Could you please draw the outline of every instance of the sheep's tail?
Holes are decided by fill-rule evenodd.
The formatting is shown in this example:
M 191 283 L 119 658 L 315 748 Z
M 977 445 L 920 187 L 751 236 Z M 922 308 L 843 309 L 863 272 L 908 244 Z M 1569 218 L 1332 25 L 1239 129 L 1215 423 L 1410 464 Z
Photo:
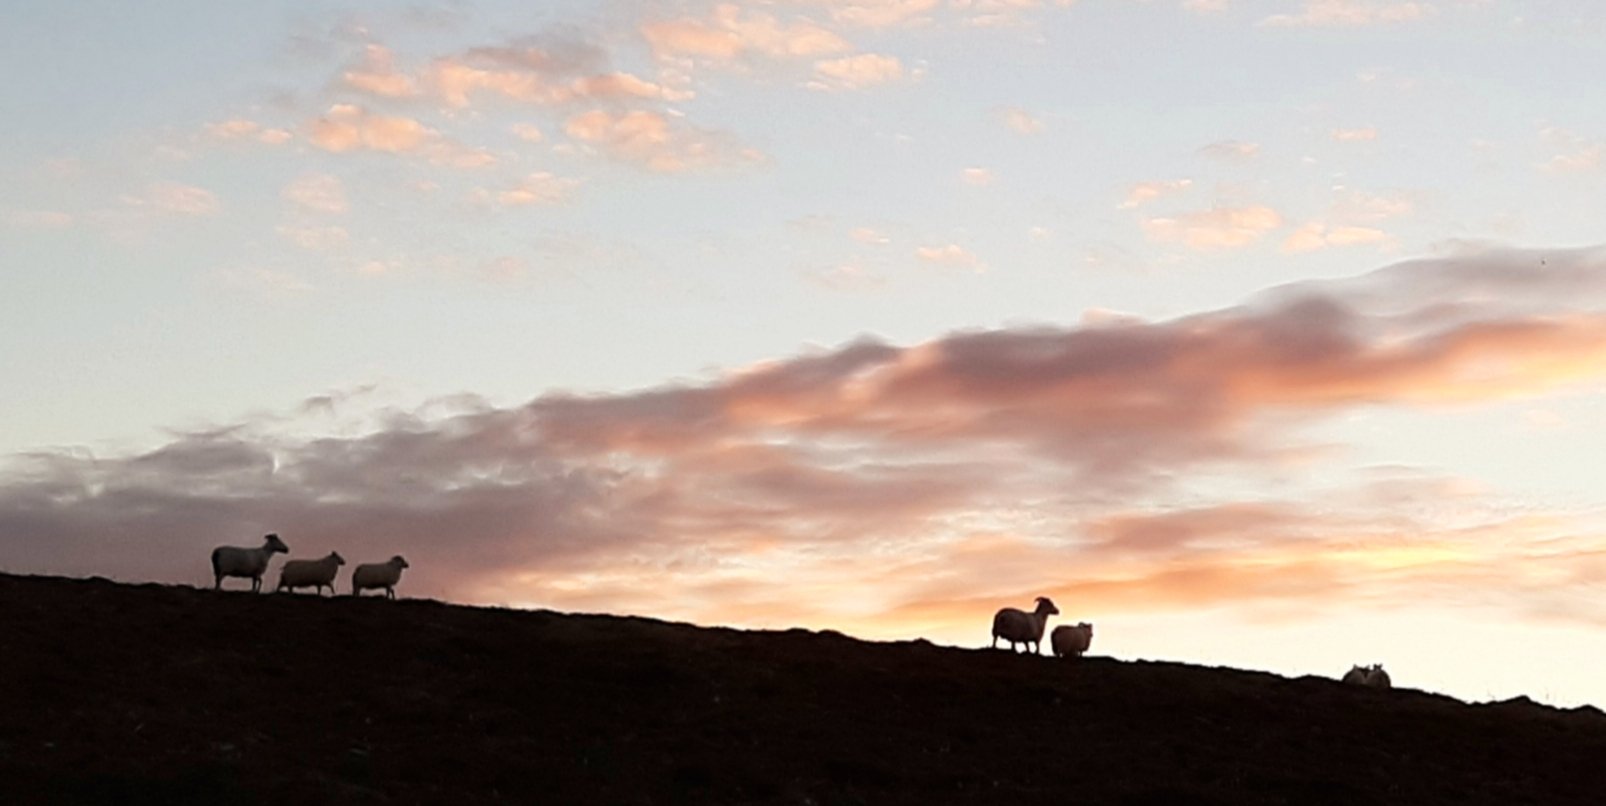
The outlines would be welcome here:
M 211 554 L 211 564 L 215 575 L 220 572 L 220 558 L 222 551 L 222 547 L 214 549 L 214 550 Z

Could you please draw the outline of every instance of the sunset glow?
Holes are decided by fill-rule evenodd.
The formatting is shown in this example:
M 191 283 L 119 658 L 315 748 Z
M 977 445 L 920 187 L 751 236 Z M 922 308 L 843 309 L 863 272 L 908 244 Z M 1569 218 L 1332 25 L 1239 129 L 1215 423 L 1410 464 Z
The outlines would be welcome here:
M 985 646 L 992 612 L 1050 595 L 1067 623 L 1095 622 L 1094 653 L 1337 677 L 1353 663 L 1386 663 L 1396 684 L 1478 700 L 1522 694 L 1556 704 L 1606 703 L 1606 106 L 1601 104 L 1606 6 L 1487 0 L 818 0 L 445 3 L 42 4 L 0 12 L 0 118 L 0 422 L 0 571 L 210 585 L 207 551 L 278 532 L 296 556 L 411 561 L 399 594 L 467 603 L 629 614 L 741 627 L 833 629 L 859 637 Z

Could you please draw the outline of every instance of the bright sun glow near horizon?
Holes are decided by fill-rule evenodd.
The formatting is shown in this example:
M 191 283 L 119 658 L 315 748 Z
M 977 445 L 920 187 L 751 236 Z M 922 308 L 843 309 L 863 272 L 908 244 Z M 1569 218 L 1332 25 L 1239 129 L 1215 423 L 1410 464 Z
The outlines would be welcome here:
M 1052 596 L 1065 623 L 1094 622 L 1093 653 L 1338 677 L 1354 663 L 1384 663 L 1396 684 L 1477 700 L 1525 695 L 1547 703 L 1606 705 L 1606 104 L 1606 4 L 1480 0 L 856 0 L 130 4 L 96 0 L 0 10 L 0 466 L 0 571 L 208 584 L 207 552 L 279 532 L 295 557 L 409 558 L 399 594 L 473 603 L 631 614 L 739 627 L 835 629 L 855 636 L 985 646 L 993 611 Z

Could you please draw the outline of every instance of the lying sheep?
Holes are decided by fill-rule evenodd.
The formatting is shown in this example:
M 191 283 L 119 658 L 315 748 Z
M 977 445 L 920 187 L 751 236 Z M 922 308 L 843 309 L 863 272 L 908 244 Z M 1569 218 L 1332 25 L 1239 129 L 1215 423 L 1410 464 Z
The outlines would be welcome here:
M 1083 622 L 1073 626 L 1065 625 L 1057 626 L 1051 635 L 1051 646 L 1053 654 L 1057 657 L 1079 657 L 1089 649 L 1093 634 L 1093 626 L 1089 623 Z
M 393 588 L 399 581 L 402 570 L 410 567 L 406 560 L 398 554 L 385 563 L 359 565 L 354 570 L 352 576 L 352 596 L 359 596 L 364 589 L 384 588 L 388 598 L 396 598 Z
M 315 587 L 318 595 L 322 595 L 322 590 L 326 585 L 333 596 L 335 592 L 334 582 L 339 567 L 345 564 L 344 559 L 336 552 L 332 552 L 327 556 L 317 560 L 287 560 L 281 568 L 281 575 L 277 590 L 282 592 L 288 588 L 292 593 L 299 587 Z
M 267 534 L 260 548 L 247 548 L 223 546 L 214 549 L 210 556 L 215 578 L 215 589 L 221 589 L 221 580 L 226 577 L 243 577 L 252 579 L 252 592 L 260 592 L 261 578 L 267 569 L 273 553 L 288 553 L 288 548 L 276 534 Z
M 1383 668 L 1381 664 L 1374 664 L 1367 672 L 1365 684 L 1371 687 L 1378 688 L 1392 688 L 1392 683 L 1391 678 Z
M 1392 683 L 1390 677 L 1380 664 L 1374 664 L 1370 667 L 1355 665 L 1342 678 L 1342 683 L 1378 688 L 1392 688 Z
M 1027 613 L 1015 608 L 1003 608 L 995 614 L 992 630 L 992 647 L 996 648 L 998 639 L 1003 638 L 1010 642 L 1010 649 L 1014 652 L 1017 643 L 1029 645 L 1033 654 L 1040 654 L 1040 642 L 1049 616 L 1060 612 L 1048 597 L 1036 597 L 1036 607 L 1033 613 Z

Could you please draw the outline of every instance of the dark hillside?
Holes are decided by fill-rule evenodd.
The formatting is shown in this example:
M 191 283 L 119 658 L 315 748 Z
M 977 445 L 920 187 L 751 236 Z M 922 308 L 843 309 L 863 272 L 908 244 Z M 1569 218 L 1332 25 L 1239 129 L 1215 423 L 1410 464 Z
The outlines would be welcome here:
M 0 802 L 214 803 L 745 803 L 812 804 L 956 803 L 1287 804 L 1606 804 L 1606 716 L 1592 709 L 1560 711 L 1521 701 L 1481 707 L 1418 692 L 1356 690 L 1329 680 L 1170 664 L 1090 659 L 1079 663 L 911 643 L 865 643 L 831 633 L 734 631 L 628 618 L 460 607 L 431 602 L 226 593 L 163 586 L 0 575 Z

